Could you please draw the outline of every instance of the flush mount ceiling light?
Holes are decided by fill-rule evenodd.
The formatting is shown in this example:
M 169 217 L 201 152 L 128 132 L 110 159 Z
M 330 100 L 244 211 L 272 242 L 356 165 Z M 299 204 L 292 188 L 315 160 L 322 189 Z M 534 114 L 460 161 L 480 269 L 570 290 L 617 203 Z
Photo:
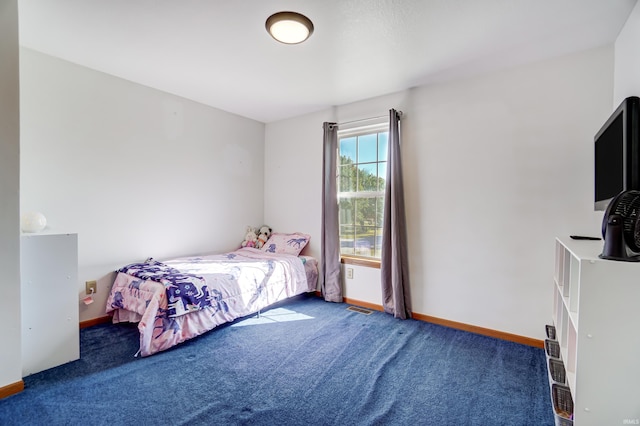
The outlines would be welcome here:
M 289 44 L 297 44 L 303 42 L 313 33 L 314 29 L 313 23 L 305 16 L 295 12 L 286 11 L 276 13 L 270 16 L 266 21 L 266 28 L 270 35 L 276 40 L 282 43 Z

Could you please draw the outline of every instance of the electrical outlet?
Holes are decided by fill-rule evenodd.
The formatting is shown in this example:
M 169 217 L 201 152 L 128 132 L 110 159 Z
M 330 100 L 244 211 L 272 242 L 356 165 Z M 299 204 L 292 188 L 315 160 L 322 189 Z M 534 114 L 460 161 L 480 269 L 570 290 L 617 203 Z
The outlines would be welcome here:
M 346 271 L 347 279 L 353 279 L 353 268 L 347 268 Z
M 86 294 L 88 295 L 97 293 L 97 281 L 93 280 L 91 281 L 86 281 Z

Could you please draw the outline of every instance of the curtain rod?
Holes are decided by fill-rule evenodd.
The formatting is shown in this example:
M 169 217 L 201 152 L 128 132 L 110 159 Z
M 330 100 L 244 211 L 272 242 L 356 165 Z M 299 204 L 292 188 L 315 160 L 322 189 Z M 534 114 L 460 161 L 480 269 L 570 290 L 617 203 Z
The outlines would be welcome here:
M 332 127 L 338 127 L 342 125 L 352 124 L 362 122 L 381 119 L 386 117 L 387 119 L 388 115 L 384 115 L 382 116 L 373 117 L 362 119 L 361 119 L 345 122 L 333 124 Z M 397 111 L 398 118 L 401 119 L 403 112 L 401 111 Z

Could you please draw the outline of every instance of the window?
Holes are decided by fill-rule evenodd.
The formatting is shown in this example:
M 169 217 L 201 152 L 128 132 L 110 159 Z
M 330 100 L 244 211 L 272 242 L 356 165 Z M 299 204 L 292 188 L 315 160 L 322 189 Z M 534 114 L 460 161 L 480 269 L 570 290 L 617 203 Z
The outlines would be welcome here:
M 386 176 L 388 132 L 388 124 L 348 130 L 339 132 L 338 191 L 340 238 L 340 255 L 360 256 L 380 259 L 381 254 L 384 199 Z

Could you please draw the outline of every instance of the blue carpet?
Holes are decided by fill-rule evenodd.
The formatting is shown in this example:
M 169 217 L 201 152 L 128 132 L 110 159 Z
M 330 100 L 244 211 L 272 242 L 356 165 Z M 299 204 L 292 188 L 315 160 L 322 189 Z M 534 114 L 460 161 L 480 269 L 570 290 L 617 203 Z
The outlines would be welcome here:
M 145 358 L 132 358 L 139 346 L 136 326 L 106 324 L 81 330 L 81 359 L 25 378 L 25 391 L 0 401 L 0 425 L 214 425 L 519 425 L 554 425 L 544 350 L 412 320 L 401 321 L 380 312 L 366 315 L 346 310 L 347 305 L 327 303 L 317 298 L 303 296 L 281 304 L 257 317 L 236 321 L 167 351 Z

